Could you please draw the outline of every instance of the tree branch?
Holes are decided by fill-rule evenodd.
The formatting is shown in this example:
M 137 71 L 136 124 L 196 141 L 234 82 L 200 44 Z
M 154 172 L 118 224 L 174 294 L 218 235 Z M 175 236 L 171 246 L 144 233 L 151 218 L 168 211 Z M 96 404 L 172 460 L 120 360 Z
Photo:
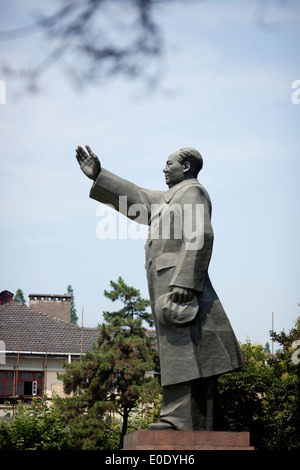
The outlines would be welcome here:
M 14 68 L 10 65 L 2 65 L 2 69 L 5 74 L 24 82 L 28 85 L 29 92 L 36 90 L 41 77 L 53 66 L 61 63 L 77 85 L 82 85 L 115 75 L 120 75 L 152 81 L 156 73 L 150 72 L 150 66 L 162 52 L 162 39 L 159 29 L 152 16 L 152 8 L 156 0 L 125 0 L 112 2 L 107 0 L 69 0 L 53 14 L 48 15 L 34 14 L 39 19 L 30 25 L 15 29 L 0 32 L 0 41 L 24 38 L 38 32 L 43 34 L 47 50 L 45 58 L 36 65 Z

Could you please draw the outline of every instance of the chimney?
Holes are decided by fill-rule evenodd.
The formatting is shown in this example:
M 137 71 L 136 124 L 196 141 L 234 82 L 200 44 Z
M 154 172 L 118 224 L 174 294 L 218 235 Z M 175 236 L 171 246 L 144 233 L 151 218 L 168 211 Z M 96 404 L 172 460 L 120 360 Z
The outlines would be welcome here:
M 42 294 L 29 294 L 29 308 L 35 309 L 59 319 L 70 322 L 71 304 L 72 295 L 64 295 Z
M 0 305 L 1 305 L 12 302 L 14 294 L 8 291 L 9 290 L 5 290 L 0 293 Z

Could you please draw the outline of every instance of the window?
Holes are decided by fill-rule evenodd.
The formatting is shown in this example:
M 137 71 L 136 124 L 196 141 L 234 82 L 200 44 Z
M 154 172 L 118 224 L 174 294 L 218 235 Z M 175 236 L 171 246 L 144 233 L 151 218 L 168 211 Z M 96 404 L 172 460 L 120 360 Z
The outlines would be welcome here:
M 21 372 L 21 378 L 24 379 L 28 380 L 28 379 L 32 380 L 32 372 Z
M 41 396 L 43 392 L 43 372 L 19 371 L 18 376 L 16 395 L 27 397 L 36 396 Z M 0 396 L 12 396 L 14 393 L 14 383 L 15 375 L 13 371 L 5 371 L 1 370 L 0 373 Z

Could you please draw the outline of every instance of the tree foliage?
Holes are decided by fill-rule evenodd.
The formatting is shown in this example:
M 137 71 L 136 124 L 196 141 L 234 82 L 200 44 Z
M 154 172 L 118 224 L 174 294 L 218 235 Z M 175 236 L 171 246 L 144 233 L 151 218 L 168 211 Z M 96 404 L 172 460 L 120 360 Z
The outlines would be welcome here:
M 13 298 L 13 301 L 17 302 L 21 304 L 26 305 L 26 302 L 25 297 L 23 291 L 19 288 L 18 288 Z
M 156 402 L 154 408 L 147 408 L 141 412 L 141 407 L 137 406 L 133 409 L 128 418 L 127 434 L 135 431 L 141 429 L 147 429 L 150 423 L 156 422 L 158 420 L 161 402 L 161 400 L 156 396 Z M 104 431 L 102 445 L 105 450 L 114 450 L 118 448 L 119 444 L 119 437 L 122 431 L 122 422 L 118 419 L 112 419 L 109 424 Z
M 128 286 L 119 278 L 118 283 L 110 282 L 113 289 L 109 292 L 105 291 L 105 295 L 113 300 L 121 300 L 124 304 L 124 308 L 114 313 L 104 312 L 105 323 L 99 325 L 99 334 L 92 351 L 88 351 L 79 362 L 64 365 L 67 372 L 61 375 L 66 393 L 77 393 L 72 398 L 67 400 L 65 404 L 65 415 L 72 434 L 77 436 L 78 444 L 83 448 L 103 448 L 104 431 L 110 426 L 110 416 L 119 412 L 122 422 L 122 427 L 119 439 L 119 447 L 122 447 L 123 437 L 126 433 L 129 415 L 143 397 L 147 396 L 148 403 L 154 402 L 160 389 L 157 380 L 145 374 L 154 369 L 157 353 L 153 346 L 152 338 L 147 335 L 145 329 L 142 325 L 143 319 L 152 320 L 146 314 L 147 301 L 141 298 L 138 290 Z
M 12 411 L 8 411 L 5 417 L 0 420 L 0 450 L 65 450 L 72 449 L 73 445 L 70 433 L 69 433 L 65 424 L 57 402 L 55 397 L 51 404 L 48 403 L 46 397 L 42 399 L 34 398 L 30 404 L 25 406 L 20 402 L 18 403 L 13 418 Z
M 67 293 L 68 295 L 72 295 L 71 301 L 71 305 L 70 322 L 76 324 L 77 324 L 78 319 L 77 312 L 75 305 L 74 291 L 71 285 L 68 285 L 67 288 Z
M 159 14 L 163 6 L 178 2 L 178 0 L 53 0 L 46 5 L 42 2 L 30 2 L 32 22 L 14 29 L 0 31 L 0 41 L 20 40 L 25 45 L 27 37 L 34 36 L 42 47 L 43 54 L 40 58 L 28 43 L 28 54 L 24 53 L 24 62 L 16 67 L 10 62 L 2 64 L 2 73 L 8 77 L 18 79 L 25 83 L 28 91 L 36 91 L 39 87 L 41 79 L 52 67 L 59 66 L 76 86 L 86 86 L 92 83 L 99 83 L 117 76 L 142 79 L 146 85 L 153 86 L 159 79 L 162 73 L 162 68 L 159 59 L 164 51 L 165 38 L 159 22 Z M 271 30 L 278 25 L 270 20 L 271 2 L 264 0 L 258 0 L 255 10 L 256 23 L 265 30 Z M 181 0 L 185 8 L 190 7 L 194 4 L 193 0 Z
M 36 64 L 32 62 L 16 68 L 9 64 L 5 64 L 2 68 L 5 74 L 26 81 L 28 90 L 35 91 L 42 76 L 54 65 L 59 64 L 76 85 L 84 85 L 96 81 L 100 81 L 108 77 L 119 75 L 132 77 L 142 77 L 150 83 L 157 78 L 153 70 L 154 59 L 161 54 L 162 46 L 162 36 L 152 11 L 157 0 L 85 0 L 64 0 L 48 7 L 45 14 L 45 5 L 42 10 L 36 6 L 32 12 L 33 23 L 23 27 L 6 31 L 0 31 L 0 40 L 21 39 L 25 41 L 27 37 L 41 32 L 41 40 L 44 44 L 46 53 Z
M 241 348 L 244 355 L 247 368 L 247 372 L 239 372 L 222 375 L 218 381 L 218 392 L 216 422 L 217 429 L 229 431 L 249 431 L 252 439 L 252 445 L 257 445 L 260 439 L 262 422 L 263 406 L 261 398 L 265 391 L 268 376 L 270 373 L 270 369 L 266 362 L 266 354 L 263 350 L 262 346 L 253 344 L 249 340 L 245 344 L 241 344 Z
M 279 449 L 300 450 L 300 347 L 300 317 L 298 317 L 293 328 L 287 333 L 283 331 L 279 333 L 271 331 L 271 338 L 281 346 L 274 356 L 269 358 L 268 363 L 272 370 L 271 381 L 266 391 L 264 399 L 265 421 L 265 430 L 264 445 L 272 450 Z
M 253 345 L 249 341 L 241 347 L 245 356 L 248 371 L 224 375 L 219 378 L 219 383 L 217 415 L 217 421 L 219 429 L 237 431 L 250 431 L 252 443 L 256 448 L 275 450 L 300 450 L 300 365 L 298 359 L 299 354 L 295 348 L 300 347 L 300 318 L 297 319 L 295 327 L 291 329 L 289 333 L 282 332 L 278 333 L 271 332 L 271 338 L 280 344 L 281 348 L 273 355 L 264 351 L 261 345 Z
M 150 305 L 150 301 L 141 297 L 139 289 L 126 285 L 123 279 L 119 277 L 117 282 L 110 281 L 111 291 L 104 290 L 104 296 L 113 301 L 120 301 L 124 304 L 123 308 L 116 312 L 104 312 L 104 317 L 109 323 L 111 319 L 115 322 L 121 322 L 129 318 L 139 318 L 148 323 L 149 327 L 153 327 L 153 321 L 152 314 L 146 311 Z

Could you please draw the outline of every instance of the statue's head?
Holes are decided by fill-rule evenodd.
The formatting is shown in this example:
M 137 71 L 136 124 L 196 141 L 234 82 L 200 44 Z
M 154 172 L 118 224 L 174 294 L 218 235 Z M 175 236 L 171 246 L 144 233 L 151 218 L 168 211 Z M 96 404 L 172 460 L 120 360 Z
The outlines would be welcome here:
M 166 183 L 170 188 L 175 185 L 186 179 L 197 178 L 198 174 L 202 168 L 203 164 L 203 160 L 201 155 L 195 148 L 185 147 L 173 153 L 169 156 L 164 169 Z

